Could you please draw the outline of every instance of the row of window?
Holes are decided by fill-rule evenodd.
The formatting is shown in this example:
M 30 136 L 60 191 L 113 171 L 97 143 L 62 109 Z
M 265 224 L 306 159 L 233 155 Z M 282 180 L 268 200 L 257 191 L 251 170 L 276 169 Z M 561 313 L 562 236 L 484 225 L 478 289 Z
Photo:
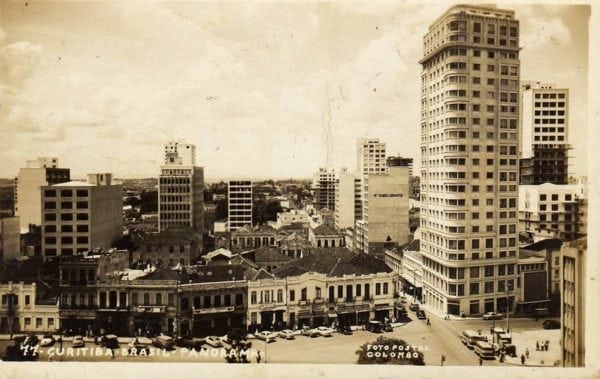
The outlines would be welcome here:
M 49 222 L 58 220 L 57 219 L 57 214 L 55 213 L 45 213 L 44 216 L 44 221 Z M 63 221 L 73 221 L 73 213 L 60 213 L 60 220 Z M 87 213 L 76 213 L 76 220 L 79 221 L 85 221 L 89 220 L 89 214 Z
M 59 191 L 58 191 L 54 189 L 47 189 L 43 191 L 46 198 L 51 197 L 56 197 L 59 192 L 61 197 L 73 197 L 73 190 L 69 189 L 63 189 Z M 79 189 L 75 191 L 76 197 L 88 197 L 88 190 L 83 189 Z

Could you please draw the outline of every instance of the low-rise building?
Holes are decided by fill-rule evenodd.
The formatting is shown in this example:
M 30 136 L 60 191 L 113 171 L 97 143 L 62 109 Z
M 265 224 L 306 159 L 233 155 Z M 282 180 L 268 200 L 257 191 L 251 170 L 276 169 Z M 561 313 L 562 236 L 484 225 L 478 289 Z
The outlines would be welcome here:
M 0 333 L 32 332 L 37 333 L 51 332 L 56 333 L 60 325 L 59 322 L 57 299 L 48 299 L 51 301 L 42 301 L 39 299 L 38 288 L 39 284 L 35 282 L 10 282 L 0 284 Z
M 246 225 L 231 232 L 231 249 L 238 250 L 243 250 L 261 247 L 262 246 L 268 246 L 273 247 L 277 246 L 277 231 L 273 228 L 267 225 L 253 226 Z
M 516 312 L 533 313 L 535 309 L 543 308 L 547 308 L 549 303 L 548 278 L 548 263 L 544 257 L 526 256 L 520 254 L 519 260 L 517 266 L 517 285 L 516 308 Z M 499 292 L 513 291 L 514 289 L 501 286 L 499 281 Z
M 283 322 L 289 326 L 299 326 L 308 325 L 313 327 L 335 323 L 354 325 L 365 323 L 374 318 L 380 320 L 392 317 L 395 290 L 394 285 L 396 274 L 381 260 L 366 254 L 352 252 L 343 247 L 332 249 L 316 249 L 304 258 L 291 261 L 273 272 L 274 278 L 286 278 L 286 294 L 287 308 L 282 315 Z
M 285 255 L 290 258 L 295 259 L 301 258 L 309 253 L 311 245 L 309 241 L 303 236 L 296 233 L 292 233 L 291 235 L 279 236 L 278 244 L 281 254 Z
M 340 247 L 345 245 L 345 239 L 343 234 L 337 231 L 336 231 L 334 227 L 326 224 L 322 224 L 314 228 L 309 229 L 309 240 L 313 247 L 321 248 L 334 247 Z
M 201 251 L 202 238 L 191 229 L 187 228 L 178 229 L 174 228 L 157 233 L 144 233 L 142 232 L 134 234 L 137 243 L 141 247 L 132 253 L 132 260 L 142 262 L 148 264 L 152 264 L 158 267 L 173 267 L 179 264 L 184 265 L 193 264 L 199 256 Z

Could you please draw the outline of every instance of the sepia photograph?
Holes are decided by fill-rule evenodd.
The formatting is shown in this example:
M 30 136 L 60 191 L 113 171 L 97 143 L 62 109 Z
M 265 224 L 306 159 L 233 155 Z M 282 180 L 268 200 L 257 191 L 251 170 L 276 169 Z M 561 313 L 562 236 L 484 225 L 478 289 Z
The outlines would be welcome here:
M 597 255 L 588 256 L 588 223 L 594 224 L 593 200 L 600 184 L 594 178 L 594 138 L 588 125 L 598 116 L 592 108 L 594 4 L 581 2 L 550 2 L 284 1 L 20 1 L 0 1 L 0 360 L 0 378 L 26 378 L 34 373 L 54 378 L 83 374 L 169 377 L 169 369 L 242 376 L 397 376 L 400 371 L 417 377 L 447 375 L 522 377 L 535 375 L 586 377 L 598 351 L 590 349 L 599 308 L 596 296 Z

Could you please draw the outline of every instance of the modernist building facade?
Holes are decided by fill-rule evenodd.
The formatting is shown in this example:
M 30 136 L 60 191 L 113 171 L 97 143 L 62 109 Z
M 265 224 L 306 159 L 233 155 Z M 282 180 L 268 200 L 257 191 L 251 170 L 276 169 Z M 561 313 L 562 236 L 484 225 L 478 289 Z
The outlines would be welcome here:
M 252 226 L 252 209 L 253 205 L 252 190 L 252 181 L 248 180 L 230 180 L 228 186 L 228 230 L 233 231 L 246 226 Z
M 336 229 L 345 229 L 354 227 L 355 217 L 355 196 L 356 198 L 355 177 L 353 174 L 348 173 L 347 169 L 343 168 L 339 173 L 337 183 L 335 189 L 335 218 L 334 225 Z
M 586 235 L 587 225 L 587 187 L 582 184 L 570 184 L 558 185 L 551 183 L 547 183 L 539 185 L 519 185 L 519 231 L 526 233 L 535 241 L 551 238 L 556 238 L 566 241 L 571 241 Z
M 565 88 L 558 88 L 554 85 L 537 82 L 525 82 L 521 82 L 522 113 L 522 138 L 520 158 L 520 184 L 534 185 L 546 183 L 561 184 L 568 184 L 568 151 L 570 147 L 568 143 L 569 113 L 569 90 Z
M 561 291 L 562 295 L 561 316 L 562 367 L 581 367 L 585 365 L 585 347 L 586 321 L 585 313 L 586 308 L 585 304 L 586 292 L 586 268 L 587 240 L 584 238 L 564 244 L 561 250 Z
M 204 229 L 204 172 L 202 167 L 196 166 L 195 149 L 194 145 L 170 141 L 165 146 L 165 165 L 160 167 L 158 198 L 159 222 L 159 232 L 172 227 L 187 227 L 192 229 L 202 236 Z
M 314 203 L 315 209 L 319 210 L 323 208 L 327 208 L 331 210 L 335 210 L 335 192 L 337 177 L 336 171 L 321 167 L 318 172 L 313 175 L 313 180 L 312 187 L 314 195 Z
M 42 206 L 40 200 L 40 189 L 41 187 L 70 181 L 70 170 L 65 168 L 59 168 L 58 158 L 54 157 L 40 157 L 35 160 L 27 161 L 26 167 L 20 169 L 18 175 L 15 179 L 15 194 L 14 192 L 15 215 L 19 216 L 20 228 L 26 230 L 30 224 L 38 225 L 42 225 Z
M 380 245 L 390 242 L 400 245 L 407 243 L 409 238 L 409 169 L 408 165 L 389 165 L 385 173 L 368 175 L 365 179 L 363 208 L 364 234 L 362 244 L 367 252 L 371 246 Z M 390 164 L 399 163 L 390 160 Z
M 513 12 L 494 8 L 458 5 L 452 7 L 432 24 L 424 38 L 421 83 L 422 87 L 421 144 L 421 250 L 423 262 L 424 301 L 437 309 L 450 314 L 478 314 L 505 308 L 507 299 L 501 288 L 506 285 L 515 289 L 517 256 L 518 140 L 519 111 L 519 23 Z M 514 296 L 508 296 L 509 307 L 513 308 Z
M 103 174 L 89 174 L 87 182 L 74 181 L 41 187 L 42 219 L 42 256 L 46 258 L 63 255 L 71 255 L 99 248 L 109 248 L 122 236 L 122 189 L 120 184 L 113 184 L 112 174 Z

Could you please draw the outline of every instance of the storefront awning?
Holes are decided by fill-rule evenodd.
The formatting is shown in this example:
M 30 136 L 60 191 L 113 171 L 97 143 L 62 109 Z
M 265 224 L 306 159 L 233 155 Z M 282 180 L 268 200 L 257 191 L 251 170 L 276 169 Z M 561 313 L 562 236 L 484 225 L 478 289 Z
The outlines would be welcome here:
M 375 306 L 375 310 L 388 310 L 392 308 L 389 304 L 376 304 Z

